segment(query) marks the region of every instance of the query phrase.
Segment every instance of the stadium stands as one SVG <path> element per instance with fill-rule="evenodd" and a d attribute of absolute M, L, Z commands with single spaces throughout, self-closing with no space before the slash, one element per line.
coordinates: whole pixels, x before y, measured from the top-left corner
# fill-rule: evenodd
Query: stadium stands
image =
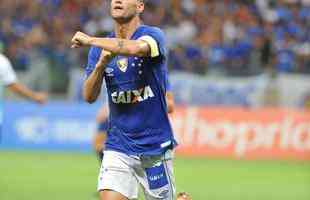
<path fill-rule="evenodd" d="M 264 71 L 291 72 L 310 73 L 310 5 L 309 0 L 283 0 L 279 1 L 269 0 L 257 0 L 237 1 L 223 0 L 219 1 L 211 0 L 148 0 L 146 11 L 143 17 L 146 24 L 158 24 L 165 29 L 168 37 L 168 43 L 170 50 L 169 65 L 172 71 L 182 71 L 200 74 L 216 74 L 232 76 L 245 76 L 258 74 Z M 44 89 L 51 87 L 53 92 L 66 92 L 69 79 L 72 69 L 83 68 L 87 52 L 68 51 L 70 38 L 77 29 L 81 29 L 91 34 L 112 30 L 113 25 L 108 13 L 107 1 L 97 0 L 90 1 L 84 0 L 35 0 L 31 1 L 23 0 L 16 1 L 2 0 L 0 7 L 0 41 L 5 44 L 5 52 L 12 60 L 16 69 L 24 74 L 27 79 L 37 83 Z M 40 75 L 50 73 L 49 79 L 41 80 Z M 41 68 L 41 73 L 32 73 L 39 68 Z"/>

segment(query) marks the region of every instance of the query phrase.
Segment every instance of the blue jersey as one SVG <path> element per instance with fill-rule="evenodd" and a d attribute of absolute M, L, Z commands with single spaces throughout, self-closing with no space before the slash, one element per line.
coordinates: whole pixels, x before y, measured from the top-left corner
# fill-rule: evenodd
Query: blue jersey
<path fill-rule="evenodd" d="M 172 148 L 176 145 L 171 126 L 168 118 L 166 100 L 165 96 L 167 89 L 167 53 L 164 34 L 159 28 L 144 25 L 140 25 L 130 39 L 135 40 L 141 39 L 147 42 L 151 49 L 151 57 L 118 56 L 113 59 L 107 66 L 105 70 L 105 78 L 108 95 L 110 115 L 109 116 L 109 124 L 108 135 L 106 143 L 106 149 L 117 151 L 131 155 L 159 155 L 164 153 L 167 149 Z M 99 59 L 102 49 L 96 47 L 92 47 L 89 52 L 88 63 L 86 70 L 86 76 L 90 75 Z M 115 37 L 114 32 L 109 37 Z"/>

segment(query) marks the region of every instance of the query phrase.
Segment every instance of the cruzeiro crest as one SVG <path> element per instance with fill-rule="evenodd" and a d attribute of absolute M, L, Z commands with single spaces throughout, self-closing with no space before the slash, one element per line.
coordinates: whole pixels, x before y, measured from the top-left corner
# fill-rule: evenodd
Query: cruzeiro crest
<path fill-rule="evenodd" d="M 119 69 L 123 72 L 126 72 L 128 65 L 128 58 L 121 58 L 117 61 L 117 65 Z"/>

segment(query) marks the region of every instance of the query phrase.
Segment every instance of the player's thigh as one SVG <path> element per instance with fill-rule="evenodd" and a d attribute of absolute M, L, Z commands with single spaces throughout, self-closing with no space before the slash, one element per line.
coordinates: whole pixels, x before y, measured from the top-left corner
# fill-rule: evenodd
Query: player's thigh
<path fill-rule="evenodd" d="M 100 192 L 100 200 L 128 200 L 128 198 L 117 192 L 112 190 L 103 190 L 101 191 Z"/>
<path fill-rule="evenodd" d="M 124 154 L 112 151 L 105 151 L 98 179 L 98 191 L 104 195 L 113 195 L 117 196 L 117 192 L 128 199 L 137 199 L 138 195 L 138 181 L 134 175 L 134 171 L 132 168 L 132 163 L 134 160 L 128 156 Z"/>
<path fill-rule="evenodd" d="M 149 159 L 145 162 L 144 162 L 142 167 L 143 173 L 136 173 L 139 174 L 144 174 L 139 176 L 138 175 L 138 179 L 143 188 L 145 196 L 145 200 L 175 200 L 175 183 L 173 169 L 173 161 L 172 156 L 169 150 L 165 155 L 160 158 Z"/>

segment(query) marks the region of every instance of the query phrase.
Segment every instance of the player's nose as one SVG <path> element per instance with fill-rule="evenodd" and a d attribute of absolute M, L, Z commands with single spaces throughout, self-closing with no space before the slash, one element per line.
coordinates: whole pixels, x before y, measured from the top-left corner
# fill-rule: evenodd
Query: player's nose
<path fill-rule="evenodd" d="M 111 2 L 112 8 L 115 8 L 117 6 L 122 6 L 123 4 L 123 0 L 112 0 L 112 4 Z"/>
<path fill-rule="evenodd" d="M 114 0 L 114 2 L 113 0 L 114 4 L 122 4 L 123 2 L 123 0 Z"/>

